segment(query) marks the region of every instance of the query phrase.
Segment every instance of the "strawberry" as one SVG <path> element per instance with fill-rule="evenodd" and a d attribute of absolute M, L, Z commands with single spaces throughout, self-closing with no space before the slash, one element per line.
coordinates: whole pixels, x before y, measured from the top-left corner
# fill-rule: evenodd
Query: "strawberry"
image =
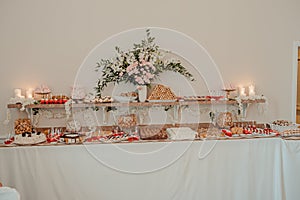
<path fill-rule="evenodd" d="M 228 130 L 224 129 L 222 129 L 222 131 L 226 136 L 231 137 L 232 137 L 232 132 Z"/>

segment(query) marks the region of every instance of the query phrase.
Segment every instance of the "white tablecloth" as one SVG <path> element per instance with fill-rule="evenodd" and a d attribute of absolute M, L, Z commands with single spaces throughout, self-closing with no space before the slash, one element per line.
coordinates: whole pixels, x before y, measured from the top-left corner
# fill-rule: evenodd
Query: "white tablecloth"
<path fill-rule="evenodd" d="M 20 200 L 20 196 L 18 192 L 13 188 L 7 187 L 0 187 L 0 200 Z"/>
<path fill-rule="evenodd" d="M 286 199 L 291 200 L 300 198 L 300 191 L 299 187 L 300 181 L 300 141 L 285 141 L 278 138 L 269 139 L 261 139 L 214 141 L 139 143 L 120 144 L 116 145 L 108 144 L 82 145 L 53 146 L 7 147 L 0 148 L 0 179 L 2 183 L 16 188 L 20 193 L 22 200 L 51 200 L 55 199 L 72 200 L 84 200 L 103 199 L 107 200 L 128 199 L 149 199 L 162 200 L 201 199 L 210 200 L 214 199 L 231 200 L 277 200 Z"/>

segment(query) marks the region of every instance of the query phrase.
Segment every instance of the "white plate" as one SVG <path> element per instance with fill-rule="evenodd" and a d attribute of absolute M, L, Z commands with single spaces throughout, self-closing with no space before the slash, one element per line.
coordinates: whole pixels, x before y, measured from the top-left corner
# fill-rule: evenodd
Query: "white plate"
<path fill-rule="evenodd" d="M 255 137 L 251 134 L 240 134 L 241 137 L 246 138 L 252 138 Z"/>
<path fill-rule="evenodd" d="M 33 143 L 27 143 L 27 144 L 15 142 L 15 141 L 12 143 L 20 146 L 27 146 L 40 144 L 46 142 L 46 140 L 42 141 L 41 141 Z"/>
<path fill-rule="evenodd" d="M 272 133 L 268 134 L 255 134 L 254 137 L 259 138 L 269 137 L 273 137 L 276 136 L 276 133 Z"/>

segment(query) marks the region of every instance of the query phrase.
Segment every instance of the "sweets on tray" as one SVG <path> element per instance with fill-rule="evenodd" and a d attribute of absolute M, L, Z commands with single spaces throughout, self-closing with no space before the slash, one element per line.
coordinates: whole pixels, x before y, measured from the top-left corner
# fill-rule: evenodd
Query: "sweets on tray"
<path fill-rule="evenodd" d="M 188 101 L 204 101 L 208 99 L 204 96 L 183 96 L 183 98 L 182 96 L 183 100 Z"/>
<path fill-rule="evenodd" d="M 136 134 L 132 134 L 126 133 L 122 131 L 117 131 L 119 132 L 110 132 L 109 134 L 101 135 L 92 135 L 92 136 L 85 139 L 85 142 L 99 142 L 110 143 L 114 143 L 119 142 L 126 141 L 130 142 L 139 140 L 139 138 Z"/>
<path fill-rule="evenodd" d="M 233 135 L 234 134 L 243 134 L 244 128 L 242 127 L 235 127 L 237 126 L 233 127 L 230 129 Z"/>
<path fill-rule="evenodd" d="M 120 96 L 125 97 L 138 97 L 138 93 L 134 92 L 127 92 L 125 93 L 121 93 Z"/>
<path fill-rule="evenodd" d="M 297 129 L 287 130 L 283 131 L 281 134 L 281 136 L 285 137 L 294 136 L 300 136 L 300 130 L 298 127 Z"/>
<path fill-rule="evenodd" d="M 275 120 L 277 121 L 273 121 L 270 125 L 271 128 L 280 132 L 282 132 L 288 130 L 293 130 L 298 128 L 298 125 L 291 122 L 287 120 Z"/>
<path fill-rule="evenodd" d="M 118 125 L 121 129 L 126 128 L 124 129 L 129 128 L 136 126 L 137 124 L 137 118 L 135 114 L 127 114 L 125 115 L 120 115 L 118 118 Z"/>
<path fill-rule="evenodd" d="M 222 112 L 218 114 L 216 120 L 216 124 L 221 128 L 229 127 L 232 126 L 232 120 L 233 122 L 232 113 L 230 112 Z"/>
<path fill-rule="evenodd" d="M 205 128 L 199 128 L 197 132 L 196 138 L 200 139 L 201 138 L 202 139 L 207 137 L 207 130 L 209 129 Z"/>
<path fill-rule="evenodd" d="M 52 96 L 52 97 L 48 99 L 48 98 L 45 99 L 43 98 L 38 101 L 42 104 L 62 104 L 66 103 L 69 99 L 69 97 L 65 95 L 56 95 Z"/>
<path fill-rule="evenodd" d="M 14 126 L 15 134 L 18 134 L 16 135 L 21 134 L 27 132 L 31 132 L 32 130 L 32 125 L 30 119 L 17 119 L 16 121 L 15 119 Z"/>
<path fill-rule="evenodd" d="M 168 135 L 160 128 L 156 127 L 150 128 L 152 127 L 144 127 L 140 128 L 140 138 L 144 140 L 154 140 L 167 139 L 168 137 Z"/>
<path fill-rule="evenodd" d="M 113 102 L 113 98 L 110 96 L 105 96 L 101 97 L 98 97 L 92 100 L 93 103 L 109 103 Z"/>
<path fill-rule="evenodd" d="M 291 122 L 287 120 L 275 120 L 277 121 L 273 121 L 272 124 L 282 126 L 288 126 L 292 125 L 292 122 Z"/>
<path fill-rule="evenodd" d="M 175 94 L 174 94 L 170 88 L 160 84 L 156 85 L 148 98 L 148 100 L 175 100 L 177 98 Z"/>

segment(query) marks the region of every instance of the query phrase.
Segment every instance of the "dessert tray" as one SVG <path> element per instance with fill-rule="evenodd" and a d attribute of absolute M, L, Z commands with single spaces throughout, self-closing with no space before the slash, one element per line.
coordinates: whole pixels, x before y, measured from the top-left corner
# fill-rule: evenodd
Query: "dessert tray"
<path fill-rule="evenodd" d="M 289 130 L 293 130 L 297 129 L 299 125 L 288 121 L 282 120 L 276 120 L 278 121 L 274 121 L 274 122 L 269 124 L 269 125 L 271 128 L 280 132 L 288 131 Z"/>
<path fill-rule="evenodd" d="M 207 99 L 212 100 L 220 100 L 224 98 L 224 96 L 206 96 Z"/>
<path fill-rule="evenodd" d="M 185 101 L 204 101 L 208 99 L 204 96 L 184 96 L 181 98 Z"/>
<path fill-rule="evenodd" d="M 138 136 L 134 134 L 130 134 L 122 132 L 117 132 L 119 133 L 114 133 L 103 136 L 94 136 L 87 138 L 86 137 L 85 143 L 97 142 L 106 143 L 117 143 L 119 142 L 126 141 L 130 142 L 139 140 L 139 138 Z"/>
<path fill-rule="evenodd" d="M 152 99 L 154 100 L 150 99 L 147 99 L 148 102 L 158 103 L 161 102 L 175 102 L 178 100 L 176 99 L 164 99 L 166 100 L 162 99 Z"/>
<path fill-rule="evenodd" d="M 114 99 L 110 96 L 103 96 L 105 97 L 98 98 L 94 100 L 94 103 L 110 103 L 114 101 Z"/>
<path fill-rule="evenodd" d="M 205 128 L 201 128 L 198 132 L 196 138 L 198 138 L 210 140 L 223 140 L 246 139 L 263 138 L 276 137 L 280 136 L 279 132 L 275 130 L 273 130 L 269 128 L 258 128 L 254 125 L 249 125 L 245 127 L 233 127 L 230 129 L 225 129 L 227 128 L 220 129 L 215 127 Z"/>

